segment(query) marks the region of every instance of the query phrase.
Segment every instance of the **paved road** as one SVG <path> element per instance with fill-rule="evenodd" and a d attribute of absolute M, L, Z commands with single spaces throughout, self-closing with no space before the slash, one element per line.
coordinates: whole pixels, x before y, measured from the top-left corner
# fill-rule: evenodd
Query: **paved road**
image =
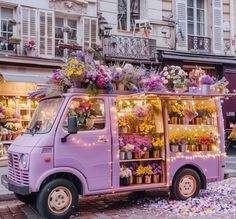
<path fill-rule="evenodd" d="M 200 195 L 193 199 L 189 199 L 186 201 L 178 201 L 170 200 L 167 194 L 161 194 L 157 192 L 150 192 L 142 193 L 138 195 L 129 193 L 112 195 L 101 197 L 90 197 L 82 198 L 79 202 L 79 208 L 77 214 L 73 215 L 70 219 L 143 219 L 141 218 L 150 219 L 187 219 L 191 218 L 196 219 L 236 219 L 236 178 L 231 178 L 223 181 L 222 182 L 210 183 L 207 190 L 201 191 Z M 39 219 L 39 217 L 31 207 L 24 205 L 18 201 L 9 201 L 7 202 L 0 202 L 0 217 L 7 219 L 13 218 L 18 219 Z"/>

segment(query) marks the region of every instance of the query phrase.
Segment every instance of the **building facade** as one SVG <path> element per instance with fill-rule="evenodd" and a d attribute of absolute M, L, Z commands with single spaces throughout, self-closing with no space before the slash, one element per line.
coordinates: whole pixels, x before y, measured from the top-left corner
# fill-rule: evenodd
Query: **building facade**
<path fill-rule="evenodd" d="M 28 98 L 28 92 L 36 89 L 37 85 L 46 83 L 54 70 L 59 67 L 72 51 L 76 51 L 79 48 L 91 47 L 95 45 L 97 41 L 98 32 L 97 25 L 97 1 L 91 0 L 73 0 L 69 1 L 57 0 L 42 0 L 38 1 L 22 0 L 0 0 L 0 63 L 0 105 L 5 107 L 7 112 L 15 112 L 20 115 L 19 122 L 26 128 L 37 105 L 37 100 L 32 100 Z M 7 146 L 11 143 L 11 139 L 4 139 L 0 133 L 0 166 L 1 164 L 1 158 L 6 155 Z M 0 132 L 4 124 L 4 119 L 0 121 Z M 30 46 L 34 48 L 30 50 Z"/>
<path fill-rule="evenodd" d="M 231 93 L 236 87 L 236 85 L 232 82 L 236 81 L 236 2 L 233 0 L 101 0 L 98 5 L 98 9 L 112 27 L 112 34 L 109 39 L 105 39 L 104 49 L 105 56 L 108 61 L 113 60 L 121 63 L 126 60 L 138 63 L 146 62 L 151 64 L 155 63 L 160 66 L 169 65 L 179 65 L 187 71 L 189 71 L 198 65 L 209 74 L 219 78 L 224 76 L 231 82 L 230 87 Z M 232 119 L 236 121 L 236 101 L 233 99 L 228 101 L 224 105 L 224 114 L 227 128 L 230 128 L 230 124 Z M 151 30 L 148 35 L 144 33 L 145 22 L 151 25 Z"/>

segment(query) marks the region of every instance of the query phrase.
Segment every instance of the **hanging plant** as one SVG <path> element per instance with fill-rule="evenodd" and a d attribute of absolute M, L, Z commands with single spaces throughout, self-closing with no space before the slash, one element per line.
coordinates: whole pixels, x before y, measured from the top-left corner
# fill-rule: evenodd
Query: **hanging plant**
<path fill-rule="evenodd" d="M 64 26 L 62 29 L 62 31 L 67 33 L 71 32 L 71 27 L 69 26 Z"/>

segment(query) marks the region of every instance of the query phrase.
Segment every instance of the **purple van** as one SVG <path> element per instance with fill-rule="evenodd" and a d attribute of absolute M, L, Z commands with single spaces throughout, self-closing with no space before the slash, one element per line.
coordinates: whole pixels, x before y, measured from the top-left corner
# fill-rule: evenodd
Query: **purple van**
<path fill-rule="evenodd" d="M 47 97 L 41 100 L 34 114 L 28 129 L 12 143 L 8 151 L 8 175 L 3 175 L 1 181 L 4 186 L 15 193 L 20 200 L 26 203 L 35 203 L 37 210 L 42 217 L 53 218 L 67 218 L 78 209 L 78 195 L 86 196 L 122 192 L 128 192 L 152 189 L 169 189 L 175 199 L 182 200 L 197 196 L 201 189 L 206 189 L 207 182 L 212 181 L 222 180 L 224 171 L 224 134 L 222 113 L 219 99 L 213 96 L 201 95 L 178 95 L 151 93 L 119 96 L 110 94 L 101 94 L 95 97 L 89 97 L 84 93 L 68 93 L 57 96 Z M 148 114 L 153 109 L 153 129 L 160 141 L 165 143 L 160 149 L 160 154 L 155 156 L 151 148 L 148 156 L 144 155 L 148 147 L 132 149 L 133 155 L 129 156 L 127 152 L 127 146 L 134 144 L 138 145 L 144 137 L 149 139 L 148 134 L 137 134 L 139 131 L 138 126 L 132 129 L 127 125 L 128 131 L 122 128 L 118 121 L 126 116 L 140 116 L 135 122 L 139 122 L 146 118 L 145 110 L 141 113 L 131 111 L 138 103 L 141 108 L 149 103 Z M 149 167 L 155 165 L 159 168 L 159 180 L 148 178 L 146 172 L 137 174 L 141 171 L 130 171 L 134 162 L 139 167 Z M 172 106 L 182 106 L 183 115 L 175 119 Z M 202 116 L 201 114 L 205 105 L 209 106 L 209 111 L 213 114 Z M 189 137 L 184 140 L 176 137 L 187 133 Z M 213 138 L 201 136 L 207 132 L 214 136 L 214 143 Z M 126 141 L 126 152 L 121 146 L 121 140 Z M 137 154 L 139 150 L 143 150 L 139 158 Z M 121 158 L 122 151 L 127 154 Z M 150 172 L 154 176 L 155 169 Z M 134 143 L 128 142 L 140 139 Z"/>

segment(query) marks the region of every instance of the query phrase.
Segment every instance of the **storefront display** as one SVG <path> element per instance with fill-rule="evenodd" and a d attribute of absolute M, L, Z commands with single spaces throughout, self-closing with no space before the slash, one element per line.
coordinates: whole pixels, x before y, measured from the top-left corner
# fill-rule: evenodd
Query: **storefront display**
<path fill-rule="evenodd" d="M 26 129 L 34 111 L 38 103 L 36 99 L 30 99 L 26 96 L 28 91 L 37 88 L 34 84 L 25 83 L 9 82 L 3 82 L 3 80 L 0 84 L 1 91 L 0 94 L 0 151 L 0 158 L 6 159 L 6 153 L 7 149 L 14 139 L 25 129 Z"/>

